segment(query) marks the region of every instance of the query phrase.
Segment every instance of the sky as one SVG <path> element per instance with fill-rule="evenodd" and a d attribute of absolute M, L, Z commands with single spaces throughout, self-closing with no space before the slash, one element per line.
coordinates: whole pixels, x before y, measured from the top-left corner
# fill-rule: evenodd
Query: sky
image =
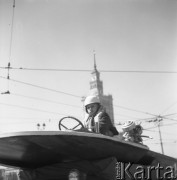
<path fill-rule="evenodd" d="M 160 126 L 164 151 L 165 154 L 177 158 L 177 43 L 177 0 L 72 0 L 16 0 L 14 9 L 13 6 L 13 0 L 0 0 L 0 113 L 0 132 L 27 131 L 31 131 L 38 130 L 37 124 L 39 124 L 39 130 L 54 130 L 58 131 L 58 123 L 61 118 L 67 116 L 73 116 L 83 121 L 84 113 L 81 98 L 88 95 L 89 91 L 89 84 L 94 64 L 94 54 L 95 52 L 97 68 L 100 73 L 100 78 L 103 82 L 104 94 L 113 96 L 114 114 L 116 128 L 121 132 L 121 124 L 128 120 L 139 121 L 144 128 L 143 134 L 152 137 L 153 139 L 144 138 L 144 144 L 148 145 L 151 150 L 161 153 L 160 138 L 156 120 L 158 116 L 163 117 Z M 11 70 L 6 69 L 9 62 Z M 10 94 L 3 94 L 9 90 Z M 45 129 L 42 128 L 45 123 Z"/>

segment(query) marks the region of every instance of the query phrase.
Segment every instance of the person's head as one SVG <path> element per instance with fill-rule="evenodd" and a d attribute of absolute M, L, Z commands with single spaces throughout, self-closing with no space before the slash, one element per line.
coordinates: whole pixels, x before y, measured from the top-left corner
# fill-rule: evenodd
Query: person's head
<path fill-rule="evenodd" d="M 86 112 L 90 115 L 94 115 L 96 113 L 100 106 L 100 101 L 98 97 L 99 96 L 88 96 L 85 100 L 84 104 Z"/>
<path fill-rule="evenodd" d="M 72 169 L 69 173 L 69 180 L 86 180 L 86 175 L 87 177 L 86 173 L 80 171 L 76 169 Z"/>
<path fill-rule="evenodd" d="M 132 132 L 133 130 L 134 128 L 135 130 L 136 125 L 134 121 L 129 121 L 125 122 L 122 126 L 123 133 L 124 132 Z"/>

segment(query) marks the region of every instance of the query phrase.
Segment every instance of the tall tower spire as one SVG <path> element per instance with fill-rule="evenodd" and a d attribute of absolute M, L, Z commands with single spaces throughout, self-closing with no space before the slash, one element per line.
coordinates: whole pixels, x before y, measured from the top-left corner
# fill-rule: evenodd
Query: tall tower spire
<path fill-rule="evenodd" d="M 93 54 L 94 52 L 94 70 L 97 70 L 96 63 L 96 54 L 94 49 Z"/>
<path fill-rule="evenodd" d="M 101 103 L 106 109 L 106 110 L 110 117 L 112 122 L 113 122 L 114 125 L 114 119 L 113 104 L 113 100 L 112 95 L 104 95 L 103 90 L 103 83 L 100 79 L 100 73 L 97 69 L 96 62 L 96 54 L 94 50 L 93 52 L 94 68 L 92 72 L 91 73 L 90 88 L 89 95 L 95 95 L 99 97 Z"/>
<path fill-rule="evenodd" d="M 94 68 L 91 74 L 90 89 L 90 94 L 99 95 L 99 96 L 103 94 L 103 84 L 101 80 L 100 79 L 100 74 L 98 70 L 97 71 L 96 60 L 96 56 L 95 51 L 93 51 L 94 63 Z"/>

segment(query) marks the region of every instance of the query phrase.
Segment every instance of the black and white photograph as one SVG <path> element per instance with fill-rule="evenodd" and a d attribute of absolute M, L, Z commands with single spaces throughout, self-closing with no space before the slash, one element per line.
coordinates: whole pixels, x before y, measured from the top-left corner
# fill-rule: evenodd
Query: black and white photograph
<path fill-rule="evenodd" d="M 177 179 L 177 0 L 172 0 L 0 0 L 0 180 L 95 180 L 140 179 L 144 180 L 173 179 Z"/>

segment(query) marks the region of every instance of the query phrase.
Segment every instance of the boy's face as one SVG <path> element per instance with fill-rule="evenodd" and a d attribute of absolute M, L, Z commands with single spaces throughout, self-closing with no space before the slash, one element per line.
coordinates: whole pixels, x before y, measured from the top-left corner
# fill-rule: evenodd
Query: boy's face
<path fill-rule="evenodd" d="M 97 109 L 98 111 L 98 106 L 100 106 L 96 103 L 92 103 L 94 104 L 90 104 L 86 106 L 87 111 L 90 116 L 92 116 L 95 112 L 96 114 Z"/>

